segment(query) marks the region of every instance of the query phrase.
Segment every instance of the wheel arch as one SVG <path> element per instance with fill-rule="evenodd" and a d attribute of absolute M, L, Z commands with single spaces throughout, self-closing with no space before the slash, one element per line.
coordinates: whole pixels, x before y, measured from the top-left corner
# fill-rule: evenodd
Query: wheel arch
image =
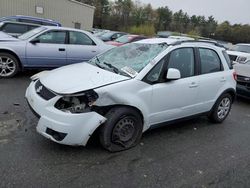
<path fill-rule="evenodd" d="M 110 110 L 115 107 L 125 107 L 135 109 L 133 110 L 137 111 L 141 118 L 143 124 L 144 122 L 144 118 L 143 114 L 141 110 L 134 106 L 129 105 L 125 104 L 113 104 L 115 105 L 100 106 L 99 106 L 93 110 L 96 111 L 98 113 L 100 113 L 102 115 L 106 115 L 106 113 Z"/>
<path fill-rule="evenodd" d="M 0 49 L 0 53 L 7 53 L 12 55 L 18 60 L 18 64 L 19 64 L 21 71 L 23 68 L 23 67 L 20 59 L 16 53 L 11 50 L 7 49 Z"/>
<path fill-rule="evenodd" d="M 217 102 L 220 98 L 221 96 L 228 93 L 229 94 L 232 96 L 232 104 L 234 101 L 236 96 L 236 92 L 235 89 L 231 88 L 227 88 L 229 89 L 224 90 L 217 98 L 210 111 L 209 112 L 210 115 L 213 110 Z"/>
<path fill-rule="evenodd" d="M 134 109 L 136 111 L 137 111 L 141 118 L 142 122 L 143 125 L 144 123 L 144 117 L 142 113 L 139 109 L 135 107 L 130 105 L 120 104 L 117 104 L 113 105 L 101 106 L 97 106 L 92 110 L 99 114 L 103 116 L 105 116 L 112 108 L 117 107 L 126 107 Z M 98 133 L 101 127 L 104 123 L 101 124 L 93 131 L 88 140 L 87 143 L 91 140 L 92 137 L 96 137 L 96 136 Z"/>

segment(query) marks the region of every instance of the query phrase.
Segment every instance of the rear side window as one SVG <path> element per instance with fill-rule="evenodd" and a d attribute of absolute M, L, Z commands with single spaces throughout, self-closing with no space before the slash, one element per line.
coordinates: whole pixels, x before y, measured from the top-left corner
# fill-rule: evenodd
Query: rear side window
<path fill-rule="evenodd" d="M 218 72 L 222 70 L 222 68 L 220 59 L 218 55 L 214 50 L 210 49 L 203 48 L 199 48 L 200 59 L 201 65 L 201 74 L 205 74 L 209 73 Z"/>
<path fill-rule="evenodd" d="M 70 44 L 79 45 L 95 45 L 95 43 L 85 34 L 81 32 L 70 32 Z"/>
<path fill-rule="evenodd" d="M 28 19 L 19 19 L 20 22 L 22 22 L 34 24 L 42 25 L 42 22 Z"/>
<path fill-rule="evenodd" d="M 223 51 L 223 54 L 230 69 L 233 69 L 232 61 L 231 61 L 229 56 L 226 51 Z"/>
<path fill-rule="evenodd" d="M 25 25 L 15 24 L 10 23 L 6 24 L 6 25 L 2 27 L 2 31 L 8 33 L 20 33 L 20 34 L 24 33 L 28 31 L 28 27 Z"/>

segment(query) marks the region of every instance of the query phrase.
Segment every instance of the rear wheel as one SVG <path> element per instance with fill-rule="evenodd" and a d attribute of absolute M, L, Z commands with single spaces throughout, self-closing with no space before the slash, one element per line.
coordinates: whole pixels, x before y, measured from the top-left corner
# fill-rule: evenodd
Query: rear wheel
<path fill-rule="evenodd" d="M 232 103 L 232 96 L 230 94 L 226 93 L 227 94 L 224 94 L 219 98 L 215 104 L 215 105 L 212 110 L 210 116 L 209 114 L 209 119 L 213 122 L 217 123 L 221 123 L 225 120 L 229 113 L 231 109 Z"/>
<path fill-rule="evenodd" d="M 108 150 L 112 152 L 115 152 L 125 150 L 130 148 L 138 144 L 142 135 L 143 126 L 141 117 L 139 113 L 135 110 L 131 108 L 125 107 L 115 107 L 108 112 L 106 116 L 107 120 L 103 126 L 101 127 L 100 134 L 100 141 L 103 147 Z"/>
<path fill-rule="evenodd" d="M 14 76 L 15 75 L 16 75 L 20 68 L 19 67 L 19 63 L 17 59 L 12 55 L 7 53 L 0 53 L 0 79 L 1 77 L 4 78 L 9 78 Z"/>

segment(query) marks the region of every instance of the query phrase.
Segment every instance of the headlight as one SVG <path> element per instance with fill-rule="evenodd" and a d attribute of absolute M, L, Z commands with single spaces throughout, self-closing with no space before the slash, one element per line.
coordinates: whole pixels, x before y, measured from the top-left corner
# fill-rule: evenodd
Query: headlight
<path fill-rule="evenodd" d="M 91 106 L 93 106 L 96 100 L 98 99 L 98 95 L 94 90 L 90 90 L 83 93 L 76 94 L 74 95 L 64 96 L 57 101 L 55 105 L 56 108 L 64 112 L 73 113 L 82 113 L 87 112 L 89 111 Z"/>
<path fill-rule="evenodd" d="M 245 62 L 247 59 L 248 58 L 244 57 L 239 56 L 236 60 L 236 62 L 241 63 L 245 63 Z"/>

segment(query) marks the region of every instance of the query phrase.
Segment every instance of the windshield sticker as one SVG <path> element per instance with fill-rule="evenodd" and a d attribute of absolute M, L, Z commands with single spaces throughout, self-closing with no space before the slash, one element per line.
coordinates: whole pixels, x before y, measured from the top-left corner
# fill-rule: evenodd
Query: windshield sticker
<path fill-rule="evenodd" d="M 129 75 L 129 76 L 134 77 L 138 75 L 138 72 L 137 72 L 133 69 L 131 67 L 125 66 L 126 67 L 121 68 L 121 70 Z"/>

